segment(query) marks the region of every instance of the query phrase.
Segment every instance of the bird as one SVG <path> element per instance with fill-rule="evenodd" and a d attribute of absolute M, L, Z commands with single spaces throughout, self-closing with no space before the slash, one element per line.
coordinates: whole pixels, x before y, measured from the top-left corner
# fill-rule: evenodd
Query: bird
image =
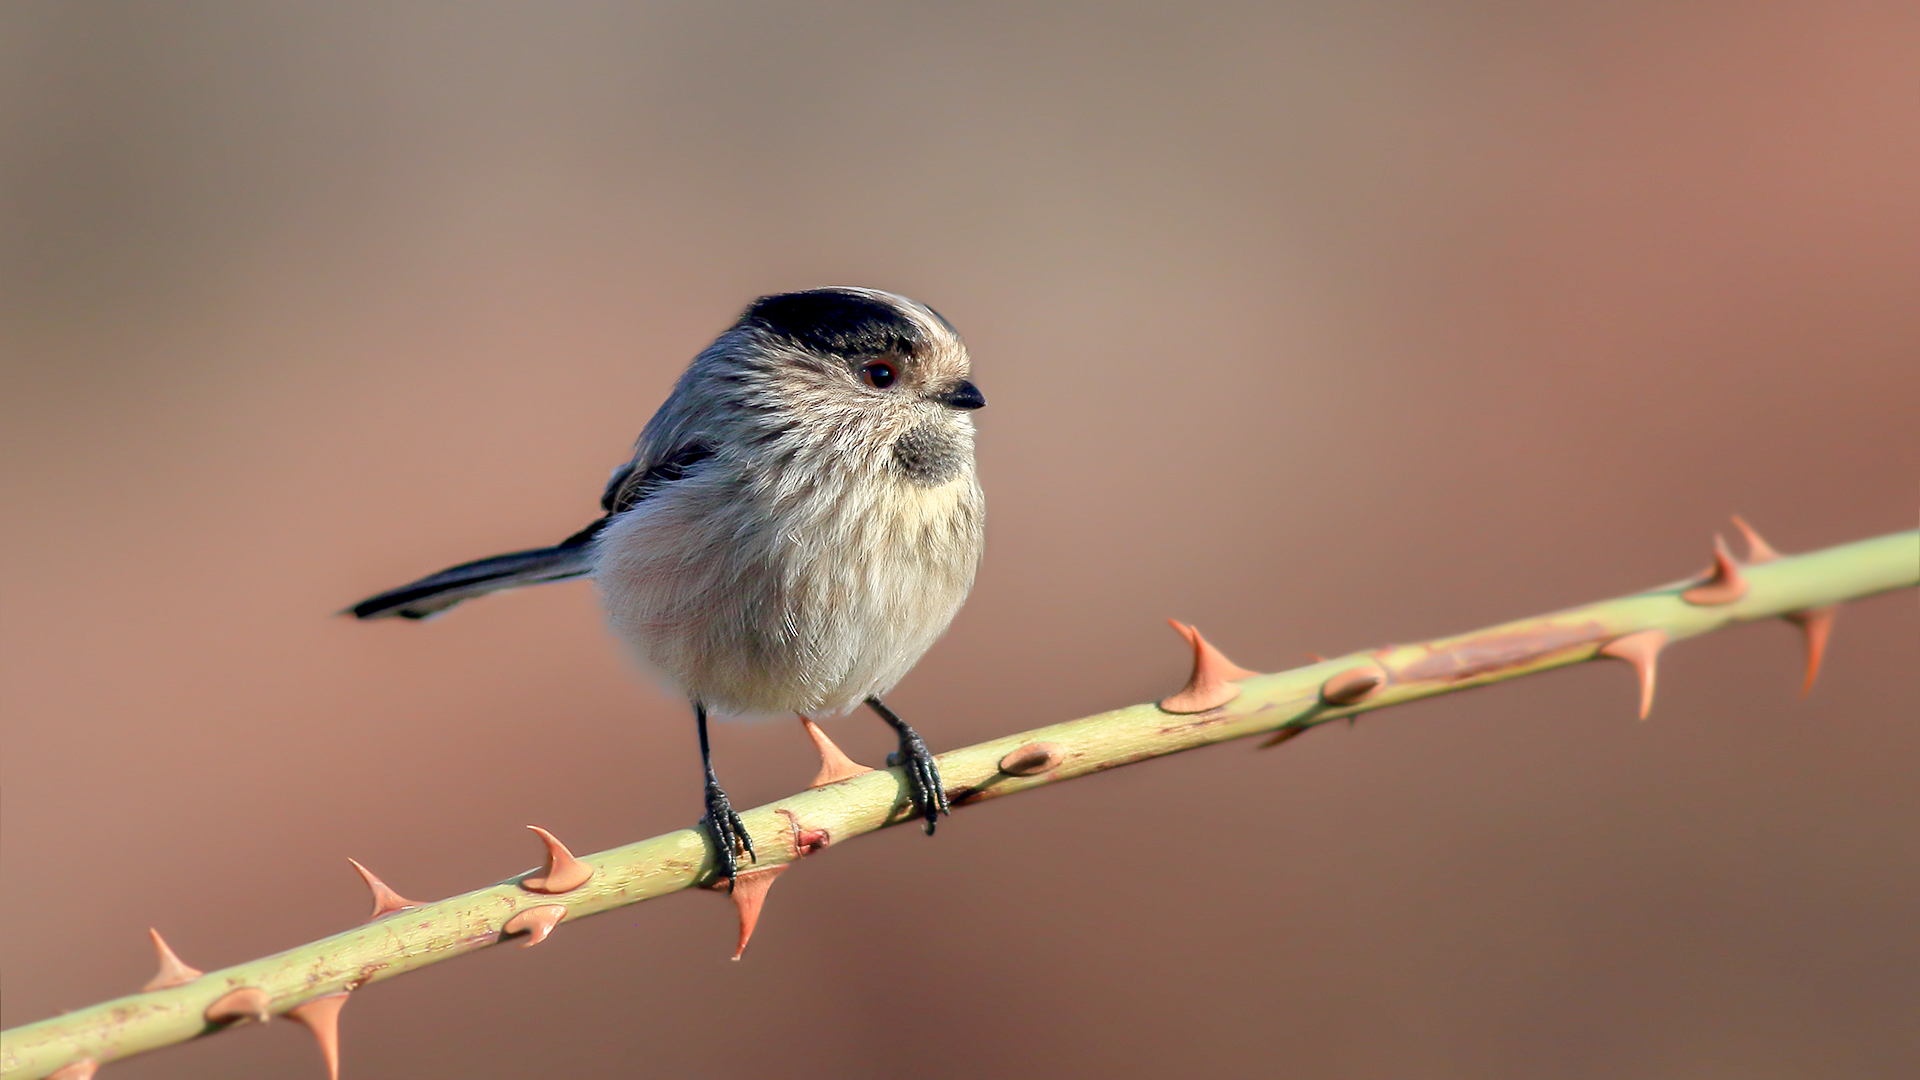
<path fill-rule="evenodd" d="M 757 861 L 751 838 L 716 777 L 708 731 L 710 714 L 793 713 L 816 719 L 866 705 L 894 731 L 914 813 L 930 836 L 950 806 L 937 763 L 922 737 L 882 701 L 950 624 L 972 588 L 984 546 L 984 496 L 976 473 L 974 412 L 986 405 L 958 331 L 930 306 L 873 288 L 830 287 L 761 296 L 691 362 L 604 488 L 600 517 L 557 544 L 470 561 L 370 597 L 341 612 L 359 619 L 426 619 L 471 598 L 523 586 L 583 577 L 593 580 L 612 631 L 639 660 L 691 700 L 704 773 L 704 828 L 714 846 L 716 877 L 737 880 L 741 858 Z"/>

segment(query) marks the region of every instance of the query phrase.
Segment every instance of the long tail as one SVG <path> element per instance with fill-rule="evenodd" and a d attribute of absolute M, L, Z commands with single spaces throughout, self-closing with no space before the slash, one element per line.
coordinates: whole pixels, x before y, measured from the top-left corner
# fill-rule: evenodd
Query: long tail
<path fill-rule="evenodd" d="M 462 601 L 501 590 L 583 576 L 591 571 L 590 541 L 604 523 L 604 519 L 558 545 L 500 555 L 455 566 L 403 586 L 369 597 L 341 613 L 365 620 L 397 616 L 409 619 L 422 619 L 442 611 Z"/>

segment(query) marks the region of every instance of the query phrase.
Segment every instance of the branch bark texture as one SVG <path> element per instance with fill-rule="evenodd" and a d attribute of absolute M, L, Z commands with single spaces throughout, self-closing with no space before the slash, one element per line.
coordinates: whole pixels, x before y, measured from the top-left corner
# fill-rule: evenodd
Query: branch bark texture
<path fill-rule="evenodd" d="M 1262 734 L 1285 738 L 1330 720 L 1608 656 L 1634 663 L 1650 701 L 1653 663 L 1663 645 L 1737 624 L 1776 617 L 1795 619 L 1811 632 L 1809 615 L 1848 601 L 1920 583 L 1920 531 L 1907 531 L 1793 556 L 1776 556 L 1756 539 L 1744 565 L 1721 552 L 1707 574 L 1644 592 L 1446 638 L 1361 652 L 1278 673 L 1215 678 L 1231 699 L 1202 711 L 1178 713 L 1147 703 L 999 738 L 939 755 L 939 762 L 955 807 L 1206 745 Z M 564 894 L 533 891 L 538 869 L 444 900 L 410 907 L 320 940 L 162 989 L 138 993 L 0 1033 L 0 1075 L 27 1080 L 118 1059 L 212 1033 L 248 1019 L 208 1020 L 209 1009 L 222 999 L 245 1000 L 254 1014 L 277 1014 L 495 944 L 518 914 L 515 930 L 558 917 L 565 922 L 711 882 L 714 866 L 707 840 L 697 829 L 683 829 L 584 857 L 593 876 Z M 906 782 L 898 769 L 866 772 L 744 812 L 764 871 L 910 817 Z"/>

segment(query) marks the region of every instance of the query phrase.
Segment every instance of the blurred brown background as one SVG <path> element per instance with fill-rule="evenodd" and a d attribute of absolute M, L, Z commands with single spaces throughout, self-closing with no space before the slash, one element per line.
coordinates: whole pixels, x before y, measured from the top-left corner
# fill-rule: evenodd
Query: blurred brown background
<path fill-rule="evenodd" d="M 1730 510 L 1791 551 L 1914 526 L 1920 483 L 1920 9 L 1910 3 L 1234 4 L 8 5 L 0 16 L 0 336 L 6 507 L 0 938 L 6 1026 L 128 992 L 150 976 L 149 924 L 209 970 L 348 927 L 366 906 L 349 854 L 417 898 L 494 882 L 535 862 L 528 821 L 588 852 L 690 823 L 699 814 L 697 752 L 685 706 L 628 669 L 580 582 L 483 601 L 428 625 L 353 625 L 330 611 L 452 561 L 554 541 L 590 519 L 602 482 L 688 358 L 758 292 L 869 283 L 930 301 L 966 333 L 991 407 L 979 417 L 991 545 L 973 601 L 892 700 L 940 748 L 1162 695 L 1185 673 L 1166 615 L 1190 620 L 1250 667 L 1470 628 L 1667 581 L 1697 569 Z M 1820 688 L 1800 702 L 1798 643 L 1784 624 L 1749 627 L 1671 651 L 1652 723 L 1636 724 L 1629 673 L 1601 664 L 1386 713 L 1264 754 L 1238 743 L 964 811 L 932 841 L 895 829 L 783 878 L 745 962 L 729 964 L 732 912 L 713 896 L 675 896 L 365 990 L 344 1017 L 347 1075 L 1635 1077 L 1892 1077 L 1920 1056 L 1920 628 L 1908 595 L 1849 608 Z M 114 1065 L 113 1078 L 320 1076 L 307 1036 L 277 1023 Z M 723 727 L 719 769 L 745 805 L 799 788 L 814 766 L 790 720 Z M 865 716 L 831 728 L 869 762 L 888 742 Z"/>

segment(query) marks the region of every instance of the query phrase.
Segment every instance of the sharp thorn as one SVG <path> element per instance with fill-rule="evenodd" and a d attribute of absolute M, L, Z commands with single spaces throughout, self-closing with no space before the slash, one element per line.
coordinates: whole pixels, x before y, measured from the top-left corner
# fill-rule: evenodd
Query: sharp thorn
<path fill-rule="evenodd" d="M 1802 631 L 1805 641 L 1807 661 L 1801 696 L 1806 696 L 1812 689 L 1820 671 L 1831 632 L 1839 610 L 1839 604 L 1789 613 L 1784 617 L 1795 624 Z"/>
<path fill-rule="evenodd" d="M 370 890 L 373 906 L 367 921 L 372 921 L 399 911 L 420 906 L 418 902 L 402 897 L 356 860 L 349 858 L 349 862 L 362 877 Z"/>
<path fill-rule="evenodd" d="M 541 873 L 524 878 L 520 883 L 521 887 L 531 891 L 549 894 L 565 893 L 580 887 L 593 877 L 594 871 L 592 867 L 576 858 L 554 835 L 539 826 L 527 825 L 528 829 L 537 834 L 546 847 L 546 863 Z"/>
<path fill-rule="evenodd" d="M 875 770 L 853 761 L 807 716 L 799 717 L 805 732 L 812 741 L 821 760 L 821 768 L 808 788 L 818 788 Z"/>
<path fill-rule="evenodd" d="M 1046 772 L 1058 766 L 1064 759 L 1064 750 L 1059 744 L 1051 742 L 1036 742 L 1023 745 L 1003 756 L 998 763 L 998 769 L 1003 773 L 1014 776 L 1031 776 Z"/>
<path fill-rule="evenodd" d="M 1722 536 L 1715 534 L 1714 564 L 1701 582 L 1683 591 L 1680 596 L 1686 602 L 1701 606 L 1712 606 L 1733 603 L 1745 595 L 1749 585 L 1740 572 L 1739 565 L 1730 553 Z"/>
<path fill-rule="evenodd" d="M 340 1011 L 348 999 L 349 993 L 341 992 L 316 998 L 286 1011 L 284 1015 L 304 1025 L 314 1035 L 327 1067 L 330 1080 L 339 1080 L 339 1051 L 338 1020 Z"/>
<path fill-rule="evenodd" d="M 1656 628 L 1628 634 L 1614 639 L 1599 649 L 1599 655 L 1626 661 L 1633 666 L 1638 676 L 1641 694 L 1639 717 L 1644 721 L 1649 716 L 1654 697 L 1658 655 L 1668 640 L 1666 632 Z"/>
<path fill-rule="evenodd" d="M 207 1007 L 203 1015 L 207 1023 L 224 1024 L 250 1019 L 265 1024 L 270 1018 L 268 995 L 261 988 L 248 986 L 234 989 L 216 1000 Z"/>
<path fill-rule="evenodd" d="M 503 936 L 525 932 L 528 936 L 520 947 L 531 947 L 544 941 L 567 914 L 567 908 L 558 904 L 547 904 L 524 909 L 511 916 L 503 926 L 501 932 Z"/>
<path fill-rule="evenodd" d="M 1747 549 L 1746 564 L 1753 565 L 1773 561 L 1781 557 L 1779 552 L 1766 541 L 1740 515 L 1732 515 L 1731 520 L 1742 535 Z"/>
<path fill-rule="evenodd" d="M 158 958 L 158 973 L 141 988 L 142 992 L 149 992 L 183 985 L 202 976 L 204 972 L 182 962 L 164 940 L 156 929 L 150 928 L 150 933 Z"/>
<path fill-rule="evenodd" d="M 89 1058 L 69 1063 L 47 1074 L 46 1080 L 90 1080 L 98 1070 L 98 1062 Z"/>
<path fill-rule="evenodd" d="M 1204 712 L 1223 705 L 1239 696 L 1242 690 L 1235 680 L 1254 676 L 1258 674 L 1235 665 L 1205 639 L 1195 627 L 1169 619 L 1169 623 L 1189 644 L 1193 651 L 1193 668 L 1188 682 L 1181 691 L 1160 701 L 1159 706 L 1168 713 L 1185 714 Z"/>
<path fill-rule="evenodd" d="M 736 950 L 731 958 L 736 961 L 740 960 L 753 934 L 763 909 L 766 897 L 774 882 L 791 864 L 783 864 L 742 872 L 733 879 L 730 895 L 738 916 L 739 932 Z"/>
<path fill-rule="evenodd" d="M 1321 686 L 1320 696 L 1326 704 L 1338 706 L 1355 703 L 1369 696 L 1387 682 L 1386 672 L 1376 664 L 1368 664 L 1340 672 L 1328 678 Z"/>

